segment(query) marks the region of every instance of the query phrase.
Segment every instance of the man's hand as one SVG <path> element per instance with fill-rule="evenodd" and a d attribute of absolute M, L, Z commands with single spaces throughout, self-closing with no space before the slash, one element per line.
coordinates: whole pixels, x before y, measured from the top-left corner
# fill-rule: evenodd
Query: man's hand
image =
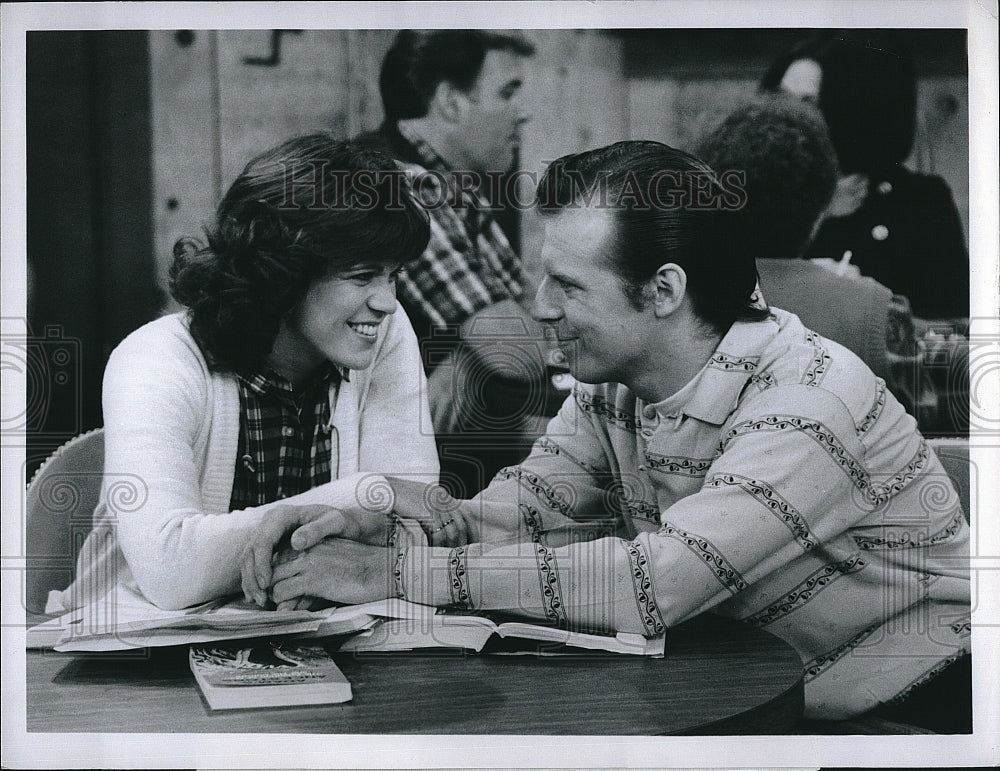
<path fill-rule="evenodd" d="M 285 603 L 304 597 L 321 597 L 338 603 L 357 604 L 383 599 L 391 595 L 391 562 L 396 555 L 386 548 L 362 544 L 342 539 L 331 539 L 320 543 L 275 566 L 273 572 L 273 585 L 270 591 L 271 599 L 280 607 Z"/>
<path fill-rule="evenodd" d="M 463 501 L 452 497 L 442 485 L 392 477 L 387 477 L 394 494 L 394 514 L 403 519 L 417 520 L 428 535 L 431 545 L 444 545 L 453 543 L 464 532 L 463 527 L 465 522 Z"/>
<path fill-rule="evenodd" d="M 322 505 L 308 505 L 304 506 L 284 505 L 273 508 L 245 551 L 241 574 L 241 585 L 246 599 L 265 607 L 267 602 L 267 589 L 272 584 L 272 567 L 275 555 L 287 537 L 293 550 L 302 551 L 329 537 L 336 537 L 383 545 L 388 537 L 389 518 L 367 512 L 353 513 Z"/>

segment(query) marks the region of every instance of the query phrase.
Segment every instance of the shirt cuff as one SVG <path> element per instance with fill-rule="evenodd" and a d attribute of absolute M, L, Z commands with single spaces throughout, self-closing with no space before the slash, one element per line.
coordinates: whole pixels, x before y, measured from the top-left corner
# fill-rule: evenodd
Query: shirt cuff
<path fill-rule="evenodd" d="M 428 545 L 428 538 L 421 524 L 415 520 L 402 518 L 396 515 L 392 515 L 392 520 L 390 524 L 387 546 L 391 548 L 403 549 L 413 546 L 423 547 Z"/>
<path fill-rule="evenodd" d="M 473 606 L 467 599 L 463 602 L 453 596 L 451 576 L 455 573 L 453 569 L 456 549 L 441 547 L 426 547 L 413 546 L 398 550 L 394 567 L 395 594 L 399 597 L 415 603 L 439 607 L 459 605 L 469 608 Z"/>

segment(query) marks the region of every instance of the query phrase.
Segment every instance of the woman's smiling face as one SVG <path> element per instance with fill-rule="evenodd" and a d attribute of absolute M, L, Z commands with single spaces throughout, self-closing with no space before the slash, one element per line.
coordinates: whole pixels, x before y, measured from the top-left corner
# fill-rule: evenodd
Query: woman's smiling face
<path fill-rule="evenodd" d="M 307 373 L 326 361 L 348 369 L 361 370 L 371 365 L 381 323 L 396 310 L 396 281 L 399 265 L 361 265 L 314 281 L 299 304 L 283 319 L 268 362 L 282 373 Z"/>

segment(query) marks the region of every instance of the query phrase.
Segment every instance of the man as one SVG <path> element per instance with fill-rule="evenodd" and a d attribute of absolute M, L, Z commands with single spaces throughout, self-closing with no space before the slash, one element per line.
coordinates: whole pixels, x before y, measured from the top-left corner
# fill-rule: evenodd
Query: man
<path fill-rule="evenodd" d="M 521 127 L 528 119 L 523 106 L 524 59 L 535 52 L 530 42 L 518 36 L 479 30 L 400 31 L 384 59 L 379 81 L 386 119 L 380 130 L 358 138 L 403 162 L 432 218 L 432 239 L 420 258 L 406 265 L 399 281 L 399 297 L 422 343 L 434 429 L 439 436 L 444 478 L 455 489 L 473 493 L 482 488 L 499 468 L 522 459 L 544 424 L 536 415 L 552 415 L 566 393 L 554 393 L 547 383 L 546 352 L 541 330 L 522 307 L 527 281 L 520 261 L 494 216 L 503 199 L 504 174 L 513 168 Z M 458 436 L 464 432 L 479 432 L 479 438 Z"/>
<path fill-rule="evenodd" d="M 807 327 L 850 348 L 885 382 L 912 415 L 933 421 L 938 396 L 916 366 L 917 347 L 914 323 L 907 300 L 871 278 L 840 274 L 803 258 L 833 194 L 837 178 L 837 156 L 820 113 L 812 105 L 778 95 L 758 99 L 738 108 L 701 141 L 696 154 L 720 174 L 739 171 L 747 201 L 740 211 L 745 247 L 756 255 L 762 293 L 770 304 L 795 313 Z"/>
<path fill-rule="evenodd" d="M 553 330 L 579 384 L 523 464 L 500 473 L 487 489 L 470 501 L 453 501 L 413 482 L 393 481 L 395 513 L 420 524 L 419 529 L 346 512 L 288 510 L 267 523 L 244 564 L 243 591 L 260 601 L 290 602 L 305 594 L 354 603 L 392 595 L 431 605 L 503 610 L 579 628 L 654 634 L 708 610 L 766 629 L 795 645 L 805 664 L 806 716 L 841 719 L 906 695 L 969 652 L 968 528 L 958 498 L 939 462 L 895 398 L 854 354 L 804 327 L 796 316 L 754 304 L 755 258 L 741 244 L 738 189 L 723 186 L 698 159 L 655 142 L 624 142 L 555 161 L 538 185 L 539 208 L 547 217 L 542 255 L 545 272 L 533 309 L 535 317 Z M 282 563 L 271 569 L 271 550 L 283 534 L 301 524 Z"/>

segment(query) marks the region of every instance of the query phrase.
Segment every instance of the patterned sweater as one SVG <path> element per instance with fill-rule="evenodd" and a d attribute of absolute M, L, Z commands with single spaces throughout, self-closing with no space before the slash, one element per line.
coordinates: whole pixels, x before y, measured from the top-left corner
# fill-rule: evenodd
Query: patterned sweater
<path fill-rule="evenodd" d="M 678 393 L 657 404 L 645 404 L 621 384 L 579 386 L 523 464 L 502 470 L 486 490 L 447 516 L 456 522 L 433 535 L 433 545 L 402 548 L 397 561 L 397 590 L 408 599 L 432 604 L 503 610 L 586 628 L 654 634 L 707 610 L 766 629 L 794 645 L 805 664 L 806 716 L 832 719 L 853 715 L 900 696 L 969 649 L 969 531 L 954 487 L 910 418 L 871 370 L 845 348 L 806 329 L 796 316 L 775 309 L 770 321 L 735 324 L 700 373 Z"/>

